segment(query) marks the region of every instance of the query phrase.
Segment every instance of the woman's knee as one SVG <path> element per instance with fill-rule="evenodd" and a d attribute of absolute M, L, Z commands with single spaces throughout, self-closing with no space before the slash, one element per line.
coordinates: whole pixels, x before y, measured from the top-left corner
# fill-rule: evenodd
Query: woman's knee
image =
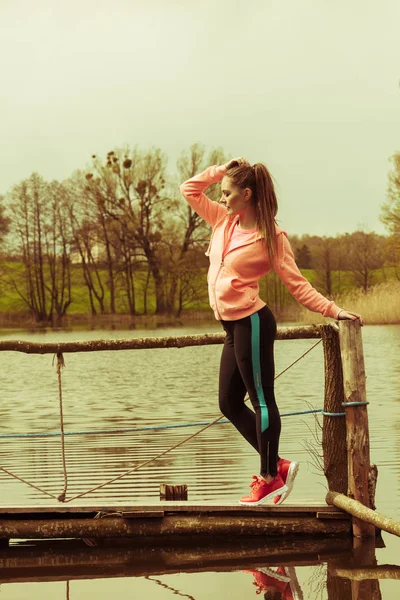
<path fill-rule="evenodd" d="M 225 417 L 231 421 L 235 420 L 235 419 L 240 413 L 243 408 L 237 403 L 232 402 L 232 397 L 228 394 L 224 393 L 220 393 L 219 398 L 219 407 L 221 412 Z"/>

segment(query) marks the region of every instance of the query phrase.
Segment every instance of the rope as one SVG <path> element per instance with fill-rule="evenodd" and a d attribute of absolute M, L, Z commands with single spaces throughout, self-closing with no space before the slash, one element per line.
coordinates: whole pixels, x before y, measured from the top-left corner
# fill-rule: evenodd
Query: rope
<path fill-rule="evenodd" d="M 65 500 L 66 503 L 98 490 L 138 470 L 151 463 L 184 444 L 203 432 L 211 426 L 222 420 L 222 415 L 210 423 L 205 426 L 201 429 L 183 440 L 152 458 L 147 460 L 130 470 L 88 490 L 88 491 L 80 493 Z M 274 379 L 276 380 L 280 376 L 307 354 L 323 340 L 319 339 L 318 341 L 285 369 L 278 374 Z"/>
<path fill-rule="evenodd" d="M 190 436 L 178 443 L 164 451 L 153 457 L 143 462 L 130 470 L 86 491 L 71 497 L 65 500 L 65 502 L 69 502 L 76 499 L 84 496 L 95 491 L 104 487 L 138 470 L 160 458 L 175 449 L 181 446 L 185 443 L 204 431 L 222 419 L 222 417 L 218 417 L 218 418 Z"/>
<path fill-rule="evenodd" d="M 65 367 L 65 363 L 64 358 L 62 353 L 58 352 L 57 354 L 53 356 L 53 366 L 55 357 L 57 357 L 57 364 L 56 369 L 58 381 L 59 400 L 60 418 L 61 442 L 62 459 L 64 480 L 64 487 L 62 493 L 58 497 L 58 501 L 63 502 L 65 501 L 66 493 L 67 492 L 68 480 L 66 464 L 65 446 L 64 423 L 63 415 L 62 392 L 61 369 Z"/>
<path fill-rule="evenodd" d="M 164 588 L 172 592 L 172 594 L 181 596 L 185 598 L 189 598 L 191 600 L 195 600 L 195 598 L 191 595 L 183 593 L 177 589 L 169 586 L 162 582 L 161 580 L 154 578 L 154 576 L 145 576 L 144 579 L 151 581 Z"/>
<path fill-rule="evenodd" d="M 23 483 L 24 483 L 29 486 L 56 500 L 58 499 L 56 496 L 37 486 L 25 480 L 14 473 L 11 472 L 5 468 L 1 466 L 0 465 L 0 470 L 4 471 L 7 474 Z"/>
<path fill-rule="evenodd" d="M 320 343 L 322 342 L 322 338 L 321 338 L 312 346 L 307 350 L 299 357 L 294 361 L 286 368 L 278 374 L 275 378 L 275 380 L 279 377 L 295 364 L 298 362 L 312 350 Z"/>
<path fill-rule="evenodd" d="M 97 435 L 134 433 L 146 431 L 156 431 L 168 429 L 182 428 L 209 425 L 209 421 L 198 422 L 167 425 L 149 426 L 137 428 L 106 429 L 104 430 L 86 430 L 73 432 L 64 432 L 64 436 Z M 44 438 L 59 437 L 63 434 L 59 432 L 50 432 L 46 433 L 26 433 L 4 434 L 0 434 L 0 439 L 27 438 Z M 324 413 L 323 409 L 314 409 L 312 410 L 296 411 L 285 413 L 280 413 L 281 418 L 290 416 L 294 416 L 315 413 L 322 413 L 328 416 L 335 415 L 345 415 L 345 413 Z M 215 424 L 225 424 L 230 423 L 229 419 L 223 419 Z"/>

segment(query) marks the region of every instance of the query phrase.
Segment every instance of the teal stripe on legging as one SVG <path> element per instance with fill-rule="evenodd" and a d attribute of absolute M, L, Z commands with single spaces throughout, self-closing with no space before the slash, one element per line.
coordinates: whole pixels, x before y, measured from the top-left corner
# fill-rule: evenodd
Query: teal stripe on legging
<path fill-rule="evenodd" d="M 261 431 L 263 432 L 269 427 L 269 415 L 265 400 L 262 384 L 260 357 L 260 321 L 258 313 L 256 313 L 250 316 L 251 322 L 251 335 L 252 357 L 253 376 L 257 395 L 260 406 L 261 414 Z"/>

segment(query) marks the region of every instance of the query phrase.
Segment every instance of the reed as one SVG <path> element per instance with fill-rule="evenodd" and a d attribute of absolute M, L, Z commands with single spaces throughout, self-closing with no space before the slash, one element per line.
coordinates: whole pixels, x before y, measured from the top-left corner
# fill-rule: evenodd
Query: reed
<path fill-rule="evenodd" d="M 400 323 L 400 281 L 393 280 L 389 282 L 379 284 L 373 287 L 366 293 L 359 289 L 352 290 L 335 297 L 335 301 L 340 307 L 362 315 L 366 324 L 396 324 Z M 326 320 L 323 317 L 302 307 L 296 317 L 296 321 L 305 324 L 322 323 Z"/>

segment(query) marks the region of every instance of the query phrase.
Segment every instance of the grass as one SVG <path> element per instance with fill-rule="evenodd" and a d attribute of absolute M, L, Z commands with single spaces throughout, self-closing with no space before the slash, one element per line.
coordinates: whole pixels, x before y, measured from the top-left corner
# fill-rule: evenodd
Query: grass
<path fill-rule="evenodd" d="M 365 324 L 396 324 L 400 323 L 400 281 L 395 280 L 385 283 L 380 283 L 372 287 L 366 295 L 361 289 L 348 290 L 334 299 L 337 305 L 346 310 L 362 315 Z M 318 323 L 325 323 L 325 318 L 302 307 L 301 308 L 296 318 L 305 324 Z"/>

